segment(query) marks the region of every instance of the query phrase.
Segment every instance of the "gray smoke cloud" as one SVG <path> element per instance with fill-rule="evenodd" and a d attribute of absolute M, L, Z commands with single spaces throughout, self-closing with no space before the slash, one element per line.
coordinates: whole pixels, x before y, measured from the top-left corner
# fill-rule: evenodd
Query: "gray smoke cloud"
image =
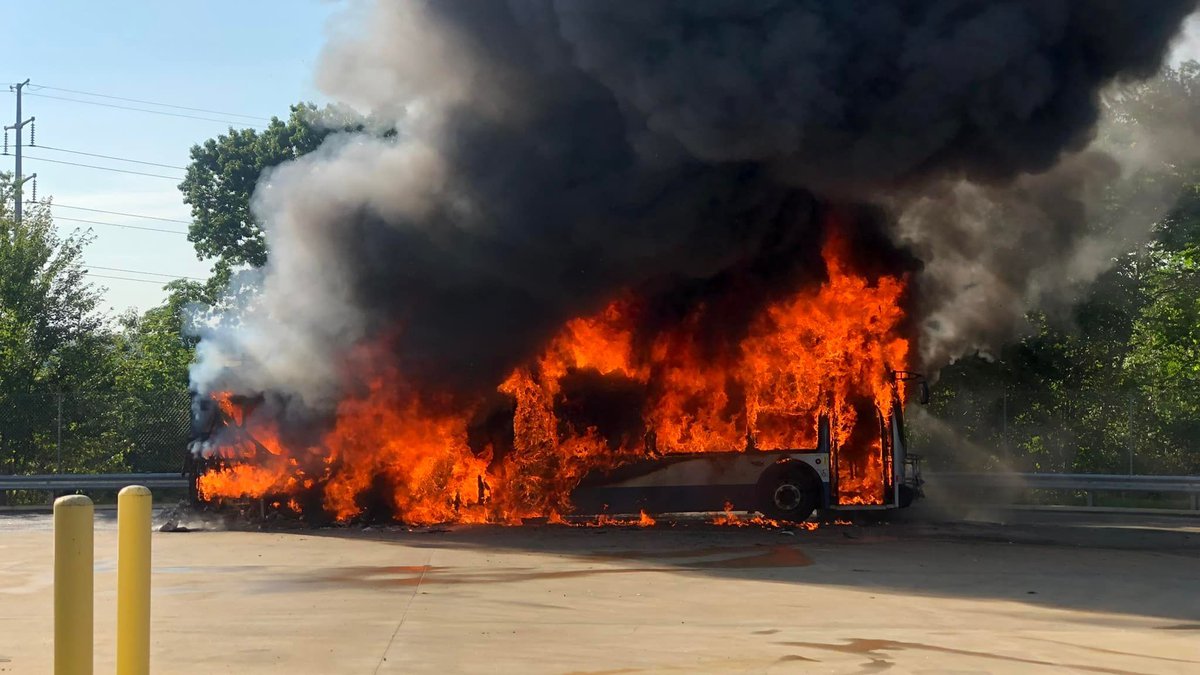
<path fill-rule="evenodd" d="M 958 180 L 930 186 L 902 206 L 897 232 L 927 265 L 922 273 L 918 311 L 923 320 L 921 347 L 924 366 L 934 370 L 965 353 L 985 351 L 1022 332 L 1027 311 L 1038 307 L 1053 310 L 1053 304 L 1067 300 L 1081 284 L 1092 281 L 1130 241 L 1115 229 L 1092 235 L 1090 225 L 1104 204 L 1104 190 L 1119 180 L 1123 169 L 1112 156 L 1094 149 L 1067 156 L 1049 172 L 1022 176 L 1001 187 Z M 1141 219 L 1143 230 L 1150 221 Z"/>
<path fill-rule="evenodd" d="M 1096 138 L 1082 151 L 1066 153 L 1049 171 L 1023 175 L 1001 185 L 978 184 L 959 179 L 924 184 L 919 191 L 892 195 L 891 208 L 900 215 L 893 233 L 927 263 L 922 272 L 918 313 L 922 318 L 921 357 L 932 372 L 963 354 L 991 351 L 1027 330 L 1026 315 L 1031 310 L 1043 310 L 1052 320 L 1070 316 L 1069 308 L 1087 290 L 1087 286 L 1124 255 L 1150 240 L 1155 224 L 1168 213 L 1186 186 L 1179 169 L 1200 162 L 1200 122 L 1196 93 L 1179 87 L 1178 73 L 1169 71 L 1148 84 L 1169 93 L 1156 95 L 1142 119 L 1128 117 L 1121 100 L 1130 96 L 1130 87 L 1114 86 L 1105 91 L 1104 115 L 1097 127 Z"/>
<path fill-rule="evenodd" d="M 870 202 L 891 207 L 895 222 L 863 222 L 910 246 L 927 265 L 919 277 L 932 363 L 994 334 L 996 322 L 980 315 L 999 293 L 1018 315 L 1036 288 L 1051 288 L 1050 256 L 1079 252 L 1090 187 L 1121 172 L 1109 158 L 1087 147 L 1095 136 L 1101 90 L 1115 81 L 1152 75 L 1196 0 L 897 1 L 749 0 L 654 2 L 448 0 L 353 2 L 334 27 L 317 78 L 329 95 L 399 130 L 395 137 L 337 134 L 318 151 L 271 171 L 260 183 L 254 207 L 267 232 L 271 255 L 256 296 L 204 335 L 194 378 L 202 390 L 217 386 L 295 393 L 319 408 L 344 391 L 338 364 L 351 346 L 386 335 L 392 340 L 394 362 L 406 376 L 452 391 L 492 384 L 566 319 L 595 309 L 622 288 L 674 288 L 766 261 L 819 268 L 820 204 Z M 998 249 L 1029 251 L 1043 261 L 1013 268 Z"/>

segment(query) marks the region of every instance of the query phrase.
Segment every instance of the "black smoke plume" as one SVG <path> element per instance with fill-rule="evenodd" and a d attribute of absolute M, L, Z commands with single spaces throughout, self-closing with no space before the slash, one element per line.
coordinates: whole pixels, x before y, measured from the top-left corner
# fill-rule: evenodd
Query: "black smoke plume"
<path fill-rule="evenodd" d="M 854 223 L 885 259 L 912 268 L 899 246 L 911 245 L 931 271 L 952 267 L 950 274 L 919 280 L 930 312 L 954 312 L 969 251 L 997 237 L 1029 248 L 979 256 L 977 264 L 1004 267 L 1014 255 L 1052 255 L 1070 246 L 1079 219 L 1070 212 L 1064 226 L 1053 216 L 972 229 L 948 227 L 940 244 L 938 218 L 902 219 L 912 204 L 933 205 L 956 183 L 1003 191 L 1013 184 L 1053 203 L 1055 194 L 1028 183 L 1089 145 L 1099 114 L 1099 91 L 1116 80 L 1153 75 L 1195 0 L 896 0 L 689 0 L 685 1 L 515 0 L 380 1 L 351 3 L 323 55 L 318 81 L 332 96 L 397 129 L 396 136 L 337 135 L 320 150 L 272 171 L 259 186 L 255 208 L 267 231 L 271 255 L 253 300 L 205 335 L 194 376 L 200 386 L 289 392 L 320 408 L 345 392 L 339 364 L 353 345 L 387 336 L 404 376 L 447 391 L 472 391 L 494 384 L 568 318 L 593 311 L 624 288 L 683 294 L 738 270 L 758 271 L 760 280 L 819 273 L 822 214 L 832 207 L 873 214 Z M 966 325 L 952 334 L 960 345 L 981 339 Z M 956 318 L 942 316 L 934 342 Z"/>

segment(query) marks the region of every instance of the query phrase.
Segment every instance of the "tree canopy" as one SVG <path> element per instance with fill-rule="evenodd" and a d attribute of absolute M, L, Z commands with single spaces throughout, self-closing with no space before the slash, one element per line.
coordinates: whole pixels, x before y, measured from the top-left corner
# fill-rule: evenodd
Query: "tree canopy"
<path fill-rule="evenodd" d="M 81 251 L 90 240 L 86 233 L 59 237 L 46 204 L 31 205 L 18 225 L 11 211 L 14 195 L 11 174 L 0 175 L 0 410 L 6 411 L 0 429 L 0 463 L 15 464 L 46 459 L 17 454 L 17 448 L 29 448 L 37 431 L 46 428 L 42 420 L 49 412 L 46 393 L 79 389 L 105 376 L 103 364 L 109 347 L 103 335 L 104 320 L 97 310 L 100 292 L 86 281 Z"/>
<path fill-rule="evenodd" d="M 115 322 L 99 308 L 101 290 L 89 282 L 82 252 L 92 237 L 90 231 L 59 235 L 48 202 L 30 204 L 17 225 L 11 211 L 13 195 L 11 176 L 0 173 L 0 473 L 14 472 L 164 470 L 178 466 L 188 430 L 188 368 L 196 342 L 181 330 L 186 304 L 203 296 L 200 283 L 179 281 L 168 284 L 169 301 L 140 315 L 132 311 Z"/>
<path fill-rule="evenodd" d="M 315 150 L 333 130 L 322 121 L 320 112 L 310 102 L 292 105 L 287 121 L 276 117 L 261 131 L 249 128 L 235 129 L 192 147 L 191 158 L 184 181 L 179 186 L 185 203 L 191 206 L 193 222 L 189 229 L 189 238 L 201 259 L 216 259 L 218 275 L 227 275 L 230 268 L 241 265 L 256 267 L 264 265 L 268 256 L 267 244 L 260 226 L 251 212 L 251 200 L 259 179 L 265 170 Z"/>
<path fill-rule="evenodd" d="M 97 347 L 95 337 L 103 321 L 97 310 L 100 292 L 86 281 L 82 257 L 83 248 L 90 242 L 90 235 L 81 233 L 60 238 L 50 216 L 48 205 L 39 204 L 27 209 L 20 225 L 15 222 L 10 208 L 14 194 L 10 175 L 4 173 L 0 178 L 0 286 L 0 323 L 3 327 L 0 350 L 5 367 L 0 382 L 3 391 L 11 392 L 37 384 L 52 383 L 59 387 L 77 384 L 79 367 L 89 361 Z"/>

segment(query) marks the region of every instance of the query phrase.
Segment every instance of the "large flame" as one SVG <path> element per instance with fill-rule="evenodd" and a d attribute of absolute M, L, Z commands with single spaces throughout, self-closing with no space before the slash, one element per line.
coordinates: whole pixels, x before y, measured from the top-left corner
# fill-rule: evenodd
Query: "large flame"
<path fill-rule="evenodd" d="M 304 508 L 296 497 L 318 491 L 321 510 L 344 522 L 371 508 L 386 508 L 394 518 L 417 525 L 450 521 L 519 523 L 521 519 L 541 516 L 556 521 L 571 510 L 569 495 L 587 472 L 658 454 L 745 451 L 817 447 L 818 418 L 830 418 L 838 504 L 884 504 L 888 462 L 879 422 L 893 406 L 893 372 L 907 367 L 911 346 L 902 333 L 906 279 L 885 275 L 873 280 L 851 269 L 845 240 L 834 233 L 823 246 L 826 278 L 767 304 L 750 323 L 748 332 L 733 344 L 711 348 L 702 341 L 707 307 L 694 306 L 682 320 L 639 341 L 636 297 L 615 299 L 597 314 L 569 320 L 535 360 L 515 369 L 496 389 L 512 400 L 511 436 L 503 448 L 491 441 L 472 449 L 469 430 L 479 408 L 455 408 L 408 386 L 401 373 L 378 365 L 380 359 L 358 358 L 353 363 L 374 363 L 366 392 L 340 402 L 333 427 L 312 446 L 283 443 L 276 421 L 240 409 L 227 393 L 215 396 L 230 423 L 218 438 L 219 466 L 198 477 L 199 494 L 206 500 L 269 497 L 290 501 L 292 511 Z M 589 403 L 564 390 L 572 374 L 586 374 L 611 388 L 636 392 L 637 426 L 593 423 Z"/>

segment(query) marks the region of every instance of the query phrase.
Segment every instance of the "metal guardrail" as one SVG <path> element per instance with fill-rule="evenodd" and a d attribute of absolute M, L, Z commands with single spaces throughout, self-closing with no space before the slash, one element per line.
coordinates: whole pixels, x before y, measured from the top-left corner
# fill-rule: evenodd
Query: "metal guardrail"
<path fill-rule="evenodd" d="M 988 473 L 930 472 L 925 474 L 927 484 L 942 486 L 952 486 L 955 491 L 972 490 L 1026 490 L 1030 489 L 1079 491 L 1085 493 L 1088 506 L 1093 506 L 1093 493 L 1098 492 L 1186 493 L 1191 496 L 1191 509 L 1200 509 L 1200 476 L 1168 476 L 1046 473 L 1016 473 L 1002 472 Z"/>
<path fill-rule="evenodd" d="M 1200 476 L 1156 476 L 1089 474 L 1029 473 L 1010 473 L 1006 472 L 978 473 L 939 472 L 926 474 L 927 479 L 939 482 L 948 481 L 961 485 L 970 485 L 982 487 L 1045 489 L 1133 491 L 1156 492 L 1200 492 Z"/>
<path fill-rule="evenodd" d="M 1025 473 L 996 472 L 990 473 L 941 472 L 925 472 L 925 482 L 932 486 L 952 486 L 954 490 L 1016 490 L 1035 489 L 1080 491 L 1086 494 L 1088 506 L 1093 506 L 1093 492 L 1183 493 L 1191 495 L 1191 509 L 1200 510 L 1200 476 L 1154 476 L 1091 474 Z M 0 474 L 0 491 L 13 490 L 36 490 L 59 491 L 119 489 L 129 485 L 141 485 L 154 489 L 188 488 L 188 480 L 178 473 L 132 473 L 128 474 L 60 474 L 12 476 Z"/>
<path fill-rule="evenodd" d="M 188 481 L 179 473 L 133 473 L 131 474 L 57 474 L 35 475 L 0 475 L 0 491 L 17 490 L 37 490 L 60 491 L 119 489 L 131 485 L 141 485 L 152 489 L 187 488 Z"/>

